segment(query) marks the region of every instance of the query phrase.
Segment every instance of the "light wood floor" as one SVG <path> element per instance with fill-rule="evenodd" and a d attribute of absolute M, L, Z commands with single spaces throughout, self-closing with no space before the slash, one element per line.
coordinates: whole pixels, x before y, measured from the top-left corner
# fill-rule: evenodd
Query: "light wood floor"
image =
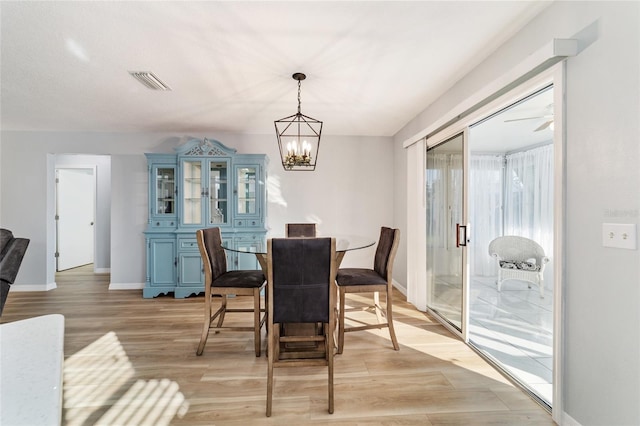
<path fill-rule="evenodd" d="M 519 425 L 554 425 L 551 417 L 526 395 L 512 385 L 470 349 L 428 316 L 409 305 L 402 294 L 396 292 L 394 306 L 396 330 L 401 347 L 400 351 L 393 350 L 386 331 L 348 333 L 345 338 L 345 352 L 335 358 L 335 413 L 328 415 L 326 368 L 282 368 L 275 370 L 273 417 L 265 418 L 266 388 L 266 356 L 255 357 L 251 333 L 211 334 L 202 357 L 195 356 L 203 319 L 203 297 L 180 299 L 165 296 L 143 300 L 140 291 L 108 291 L 109 275 L 93 275 L 89 266 L 57 275 L 57 289 L 47 292 L 10 292 L 0 323 L 59 312 L 65 316 L 65 359 L 63 424 L 68 425 L 284 425 Z M 355 294 L 346 301 L 353 306 L 362 305 L 362 299 Z"/>

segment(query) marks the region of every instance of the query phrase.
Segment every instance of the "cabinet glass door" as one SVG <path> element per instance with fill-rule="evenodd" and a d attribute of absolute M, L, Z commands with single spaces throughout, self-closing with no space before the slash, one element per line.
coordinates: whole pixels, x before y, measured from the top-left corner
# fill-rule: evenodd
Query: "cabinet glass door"
<path fill-rule="evenodd" d="M 228 223 L 229 214 L 228 207 L 228 166 L 227 162 L 211 162 L 209 168 L 209 185 L 208 189 L 209 209 L 209 224 L 223 224 Z"/>
<path fill-rule="evenodd" d="M 257 168 L 249 166 L 236 167 L 237 189 L 237 215 L 257 215 Z"/>
<path fill-rule="evenodd" d="M 154 215 L 175 215 L 175 167 L 157 167 L 155 170 L 155 179 L 156 185 L 154 211 Z"/>
<path fill-rule="evenodd" d="M 192 161 L 186 160 L 182 162 L 183 188 L 182 194 L 183 200 L 183 213 L 182 222 L 185 224 L 200 224 L 202 221 L 202 215 L 203 205 L 202 200 L 203 196 L 202 175 L 202 162 L 199 160 Z"/>

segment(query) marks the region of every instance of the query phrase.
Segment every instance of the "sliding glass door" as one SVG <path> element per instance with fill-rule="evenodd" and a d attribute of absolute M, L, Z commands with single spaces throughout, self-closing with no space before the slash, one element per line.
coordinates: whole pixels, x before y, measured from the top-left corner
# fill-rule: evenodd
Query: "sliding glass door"
<path fill-rule="evenodd" d="M 468 250 L 469 262 L 469 305 L 468 342 L 545 404 L 551 407 L 553 376 L 553 319 L 554 283 L 554 142 L 553 87 L 547 87 L 524 98 L 469 128 L 469 220 L 472 226 Z"/>
<path fill-rule="evenodd" d="M 463 221 L 464 143 L 464 133 L 461 133 L 427 150 L 426 163 L 427 256 L 427 307 L 458 330 L 462 332 L 463 314 L 463 289 L 464 263 L 463 248 L 466 244 L 466 227 Z"/>
<path fill-rule="evenodd" d="M 443 135 L 441 140 L 427 141 L 425 180 L 426 206 L 427 308 L 440 320 L 543 404 L 551 408 L 553 399 L 554 357 L 554 270 L 556 266 L 554 244 L 555 227 L 554 128 L 554 89 L 548 85 L 468 123 L 453 138 Z"/>

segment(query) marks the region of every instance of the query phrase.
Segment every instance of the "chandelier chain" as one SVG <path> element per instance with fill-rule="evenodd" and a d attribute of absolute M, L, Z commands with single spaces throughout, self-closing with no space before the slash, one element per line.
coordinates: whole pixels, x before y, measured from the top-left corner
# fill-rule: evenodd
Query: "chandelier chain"
<path fill-rule="evenodd" d="M 302 81 L 298 80 L 298 114 L 301 114 L 301 82 Z"/>

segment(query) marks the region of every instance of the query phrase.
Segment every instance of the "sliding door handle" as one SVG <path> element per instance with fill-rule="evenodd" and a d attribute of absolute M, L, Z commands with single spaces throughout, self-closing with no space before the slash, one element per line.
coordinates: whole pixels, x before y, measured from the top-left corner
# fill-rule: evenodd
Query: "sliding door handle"
<path fill-rule="evenodd" d="M 467 226 L 465 225 L 456 224 L 456 247 L 467 246 Z"/>

